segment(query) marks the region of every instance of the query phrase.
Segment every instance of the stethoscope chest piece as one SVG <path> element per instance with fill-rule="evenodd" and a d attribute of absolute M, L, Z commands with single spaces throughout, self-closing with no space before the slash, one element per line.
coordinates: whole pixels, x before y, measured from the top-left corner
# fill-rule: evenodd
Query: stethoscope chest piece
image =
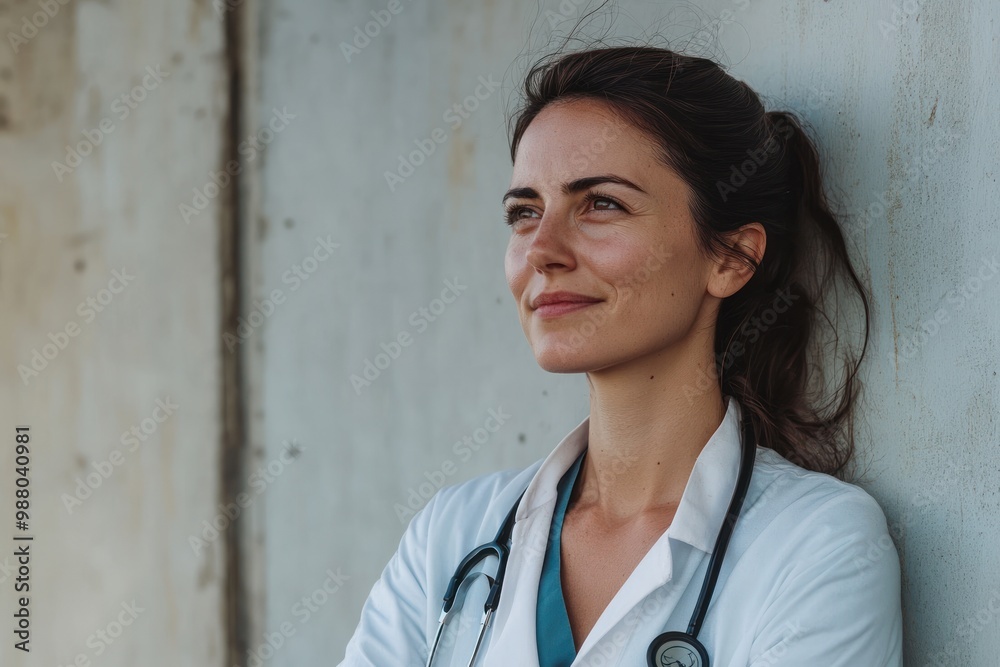
<path fill-rule="evenodd" d="M 696 638 L 684 632 L 673 631 L 661 634 L 654 639 L 649 646 L 647 653 L 647 661 L 648 667 L 709 667 L 709 661 L 707 651 Z"/>

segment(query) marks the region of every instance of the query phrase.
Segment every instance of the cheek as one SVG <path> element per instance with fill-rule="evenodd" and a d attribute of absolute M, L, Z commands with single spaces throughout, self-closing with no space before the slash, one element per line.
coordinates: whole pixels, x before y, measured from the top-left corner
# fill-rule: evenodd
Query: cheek
<path fill-rule="evenodd" d="M 504 260 L 504 267 L 506 279 L 510 290 L 515 297 L 519 297 L 524 288 L 525 280 L 525 273 L 524 268 L 525 264 L 523 256 L 519 254 L 515 246 L 511 243 L 508 247 Z"/>
<path fill-rule="evenodd" d="M 668 270 L 668 266 L 662 261 L 658 261 L 651 254 L 649 245 L 645 242 L 622 238 L 623 239 L 609 239 L 591 254 L 590 264 L 594 272 L 603 279 L 617 291 L 619 297 L 630 301 L 641 295 L 645 299 L 650 287 L 662 281 L 664 272 Z"/>
<path fill-rule="evenodd" d="M 625 317 L 651 318 L 655 321 L 673 312 L 680 316 L 681 311 L 688 310 L 691 300 L 697 299 L 702 267 L 687 249 L 668 245 L 657 239 L 641 243 L 609 244 L 603 249 L 594 269 L 615 289 Z"/>

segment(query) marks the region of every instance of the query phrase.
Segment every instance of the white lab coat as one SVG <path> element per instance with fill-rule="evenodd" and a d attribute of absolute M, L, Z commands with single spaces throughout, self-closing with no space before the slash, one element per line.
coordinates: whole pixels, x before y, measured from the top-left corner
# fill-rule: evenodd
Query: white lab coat
<path fill-rule="evenodd" d="M 713 598 L 698 638 L 708 651 L 712 667 L 902 667 L 902 631 L 899 561 L 881 508 L 866 491 L 831 476 L 804 470 L 769 449 L 758 447 L 751 485 L 725 557 Z M 440 490 L 411 520 L 395 553 L 372 588 L 341 667 L 423 667 L 437 628 L 444 592 L 459 562 L 474 548 L 493 539 L 514 501 L 528 487 L 516 515 L 509 563 L 499 605 L 476 662 L 484 667 L 538 667 L 535 607 L 539 578 L 556 498 L 556 484 L 587 443 L 589 416 L 570 432 L 547 457 L 525 469 L 490 473 Z M 572 667 L 644 666 L 649 642 L 665 630 L 686 630 L 738 475 L 740 404 L 730 396 L 726 416 L 699 455 L 671 525 L 647 553 L 601 615 L 578 652 Z M 479 628 L 487 587 L 484 576 L 471 580 L 462 613 L 451 618 L 434 665 L 467 665 Z M 494 574 L 496 560 L 491 558 L 479 569 Z"/>

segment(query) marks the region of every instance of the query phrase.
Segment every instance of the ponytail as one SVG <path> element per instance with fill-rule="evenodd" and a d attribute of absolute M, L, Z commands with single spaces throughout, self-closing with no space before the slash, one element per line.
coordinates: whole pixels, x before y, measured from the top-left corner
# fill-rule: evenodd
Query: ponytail
<path fill-rule="evenodd" d="M 818 151 L 797 116 L 789 111 L 766 112 L 766 124 L 781 145 L 775 155 L 779 173 L 784 174 L 784 190 L 791 205 L 787 207 L 788 224 L 773 227 L 787 233 L 772 253 L 771 232 L 764 256 L 750 284 L 722 304 L 716 331 L 717 368 L 723 393 L 737 398 L 751 419 L 759 440 L 802 467 L 841 476 L 855 452 L 852 415 L 859 382 L 856 376 L 868 345 L 870 313 L 868 295 L 850 260 L 844 236 L 824 192 Z M 858 297 L 864 312 L 864 342 L 859 356 L 846 355 L 843 381 L 829 393 L 818 357 L 828 349 L 820 343 L 820 324 L 829 324 L 835 348 L 840 345 L 835 323 L 823 303 L 836 295 L 836 278 L 845 278 Z"/>

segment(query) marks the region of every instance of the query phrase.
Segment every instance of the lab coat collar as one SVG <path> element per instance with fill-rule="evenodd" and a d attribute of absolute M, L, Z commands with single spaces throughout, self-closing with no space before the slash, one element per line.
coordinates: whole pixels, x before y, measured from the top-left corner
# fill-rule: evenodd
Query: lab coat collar
<path fill-rule="evenodd" d="M 740 440 L 741 406 L 734 397 L 728 396 L 725 416 L 698 456 L 667 534 L 671 538 L 688 544 L 707 553 L 711 553 L 729 505 L 738 475 L 741 449 Z M 522 521 L 540 508 L 555 503 L 558 482 L 588 444 L 589 430 L 589 414 L 568 434 L 558 444 L 543 461 L 527 488 L 516 513 L 516 521 Z"/>
<path fill-rule="evenodd" d="M 684 542 L 706 553 L 711 553 L 733 492 L 738 474 L 740 454 L 740 405 L 733 397 L 727 397 L 727 411 L 722 421 L 697 458 L 672 523 L 653 545 L 602 613 L 581 646 L 574 664 L 585 664 L 591 651 L 614 627 L 651 594 L 673 580 L 674 586 L 661 591 L 660 604 L 673 609 L 691 579 L 698 560 L 685 559 L 686 567 L 675 572 L 672 541 Z M 587 445 L 589 430 L 589 415 L 569 433 L 543 461 L 528 484 L 515 516 L 511 552 L 504 588 L 513 591 L 502 595 L 496 617 L 497 630 L 491 641 L 485 667 L 498 667 L 509 664 L 537 664 L 536 621 L 538 583 L 557 494 L 557 483 Z"/>

